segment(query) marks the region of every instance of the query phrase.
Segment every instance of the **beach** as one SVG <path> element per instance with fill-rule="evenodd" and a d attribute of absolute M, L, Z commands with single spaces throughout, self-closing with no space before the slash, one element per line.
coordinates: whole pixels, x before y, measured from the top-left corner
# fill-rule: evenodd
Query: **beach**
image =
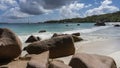
<path fill-rule="evenodd" d="M 18 26 L 17 24 L 9 25 L 4 26 L 4 27 L 9 26 L 9 28 L 13 30 L 18 36 L 22 42 L 22 49 L 28 45 L 29 45 L 29 43 L 25 43 L 25 42 L 29 36 L 33 35 L 36 36 L 40 37 L 42 41 L 43 40 L 50 39 L 54 33 L 63 34 L 70 34 L 79 32 L 80 33 L 80 37 L 84 40 L 83 41 L 77 42 L 74 43 L 75 47 L 75 53 L 80 53 L 95 54 L 107 56 L 112 57 L 115 61 L 117 65 L 117 68 L 119 68 L 120 66 L 120 60 L 119 56 L 120 52 L 120 45 L 119 47 L 120 41 L 119 43 L 120 39 L 120 30 L 118 29 L 120 29 L 118 26 L 117 28 L 110 24 L 107 24 L 107 26 L 103 26 L 97 27 L 93 26 L 92 22 L 91 24 L 82 24 L 79 26 L 78 26 L 75 24 L 69 24 L 68 23 L 69 27 L 65 26 L 67 24 L 61 24 L 61 26 L 57 25 L 59 24 L 54 24 L 54 28 L 53 25 L 51 28 L 51 26 L 47 29 L 46 30 L 48 31 L 43 33 L 39 33 L 38 34 L 39 30 L 45 29 L 47 27 L 42 27 L 43 25 L 42 23 L 41 27 L 40 29 L 40 24 L 38 27 L 36 24 L 32 25 L 26 25 L 25 30 L 24 29 L 20 30 L 22 28 L 18 27 L 15 29 L 13 29 L 15 25 Z M 64 61 L 65 64 L 69 64 L 69 62 L 71 59 L 73 55 L 70 56 L 58 58 L 55 59 L 60 60 Z M 22 51 L 21 57 L 25 56 L 27 53 L 28 52 Z M 56 26 L 59 26 L 58 31 L 56 28 L 55 30 Z M 50 24 L 43 24 L 45 25 L 47 25 L 48 28 L 48 26 Z M 32 31 L 31 29 L 30 31 L 31 27 L 33 27 Z M 23 25 L 22 23 L 21 27 Z M 82 25 L 84 26 L 81 26 Z"/>

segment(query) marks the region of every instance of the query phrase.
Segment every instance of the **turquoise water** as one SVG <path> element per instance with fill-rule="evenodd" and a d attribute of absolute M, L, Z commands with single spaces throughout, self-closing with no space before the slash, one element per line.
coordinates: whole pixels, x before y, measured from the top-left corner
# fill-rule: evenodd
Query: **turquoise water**
<path fill-rule="evenodd" d="M 77 24 L 79 23 L 54 23 L 50 24 L 46 23 L 38 24 L 27 24 L 23 23 L 21 24 L 0 24 L 0 28 L 8 28 L 12 30 L 18 35 L 19 35 L 20 39 L 21 38 L 24 42 L 26 38 L 27 39 L 30 35 L 34 35 L 39 36 L 44 39 L 49 38 L 55 33 L 64 33 L 71 34 L 76 32 L 80 32 L 81 34 L 81 36 L 87 37 L 91 36 L 104 37 L 116 37 L 116 38 L 120 37 L 120 27 L 115 27 L 111 24 L 107 24 L 107 26 L 103 26 L 99 27 L 94 26 L 94 23 L 80 23 L 79 27 Z M 41 30 L 45 30 L 48 32 L 42 33 L 37 33 Z M 69 26 L 66 26 L 67 25 Z"/>
<path fill-rule="evenodd" d="M 46 30 L 48 32 L 62 32 L 74 30 L 78 30 L 81 29 L 82 30 L 83 29 L 90 28 L 94 25 L 90 23 L 87 23 L 83 24 L 83 23 L 79 25 L 81 26 L 77 26 L 78 23 L 60 23 L 62 24 L 58 23 L 56 23 L 52 24 L 54 23 L 50 24 L 46 24 L 48 23 L 42 24 L 29 24 L 25 23 L 27 24 L 23 23 L 21 24 L 0 24 L 0 27 L 3 28 L 8 28 L 12 30 L 16 33 L 20 35 L 25 35 L 33 33 L 37 33 L 41 30 Z M 69 26 L 66 26 L 67 25 Z"/>

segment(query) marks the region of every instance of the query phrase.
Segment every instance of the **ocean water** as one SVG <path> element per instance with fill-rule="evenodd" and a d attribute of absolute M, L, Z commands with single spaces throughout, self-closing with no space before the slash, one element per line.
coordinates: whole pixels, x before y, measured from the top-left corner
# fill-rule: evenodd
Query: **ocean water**
<path fill-rule="evenodd" d="M 107 26 L 102 26 L 98 27 L 94 26 L 94 23 L 80 23 L 79 27 L 77 24 L 79 23 L 50 23 L 52 24 L 47 23 L 35 24 L 21 23 L 17 24 L 13 23 L 15 24 L 11 23 L 13 24 L 0 24 L 0 28 L 8 28 L 15 32 L 20 38 L 22 41 L 23 42 L 31 35 L 33 35 L 41 37 L 42 39 L 46 39 L 51 37 L 54 33 L 60 33 L 64 34 L 62 33 L 66 34 L 64 33 L 71 34 L 76 32 L 80 32 L 82 37 L 87 37 L 87 38 L 91 37 L 89 38 L 98 37 L 105 37 L 109 38 L 113 37 L 111 38 L 116 38 L 120 37 L 120 28 L 118 27 L 114 27 L 111 23 L 107 23 Z M 45 30 L 48 32 L 42 33 L 37 33 L 41 30 Z"/>

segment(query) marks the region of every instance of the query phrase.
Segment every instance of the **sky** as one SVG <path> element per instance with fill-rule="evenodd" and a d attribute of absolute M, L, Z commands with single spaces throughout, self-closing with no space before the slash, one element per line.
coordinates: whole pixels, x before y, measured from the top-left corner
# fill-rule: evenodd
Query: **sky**
<path fill-rule="evenodd" d="M 27 23 L 28 21 L 32 23 L 41 22 L 49 20 L 57 20 L 71 18 L 81 17 L 82 18 L 88 16 L 104 14 L 108 13 L 112 13 L 120 10 L 120 0 L 0 0 L 0 22 L 15 23 Z"/>

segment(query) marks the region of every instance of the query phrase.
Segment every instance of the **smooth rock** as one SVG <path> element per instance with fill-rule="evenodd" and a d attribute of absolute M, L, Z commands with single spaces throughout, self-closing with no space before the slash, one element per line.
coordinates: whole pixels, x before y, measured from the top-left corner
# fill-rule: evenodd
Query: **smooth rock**
<path fill-rule="evenodd" d="M 92 54 L 78 53 L 74 55 L 71 60 L 69 64 L 72 68 L 117 68 L 116 65 L 115 61 L 111 58 L 106 56 L 96 55 Z"/>
<path fill-rule="evenodd" d="M 6 60 L 12 60 L 16 58 L 20 55 L 22 51 L 21 47 L 22 47 L 21 41 L 20 40 L 16 34 L 10 30 L 6 28 L 0 28 L 0 62 L 2 62 Z"/>
<path fill-rule="evenodd" d="M 66 36 L 62 36 L 54 37 L 54 38 L 42 41 L 35 42 L 31 44 L 24 48 L 24 50 L 25 50 L 30 54 L 39 54 L 45 51 L 48 51 L 49 49 L 50 53 L 50 58 L 55 58 L 67 56 L 72 55 L 75 53 L 75 49 L 73 39 L 71 36 L 72 35 L 64 35 Z"/>
<path fill-rule="evenodd" d="M 44 52 L 40 54 L 32 56 L 31 59 L 27 64 L 27 68 L 48 68 L 48 64 L 49 56 L 49 51 L 45 51 L 47 52 Z"/>

